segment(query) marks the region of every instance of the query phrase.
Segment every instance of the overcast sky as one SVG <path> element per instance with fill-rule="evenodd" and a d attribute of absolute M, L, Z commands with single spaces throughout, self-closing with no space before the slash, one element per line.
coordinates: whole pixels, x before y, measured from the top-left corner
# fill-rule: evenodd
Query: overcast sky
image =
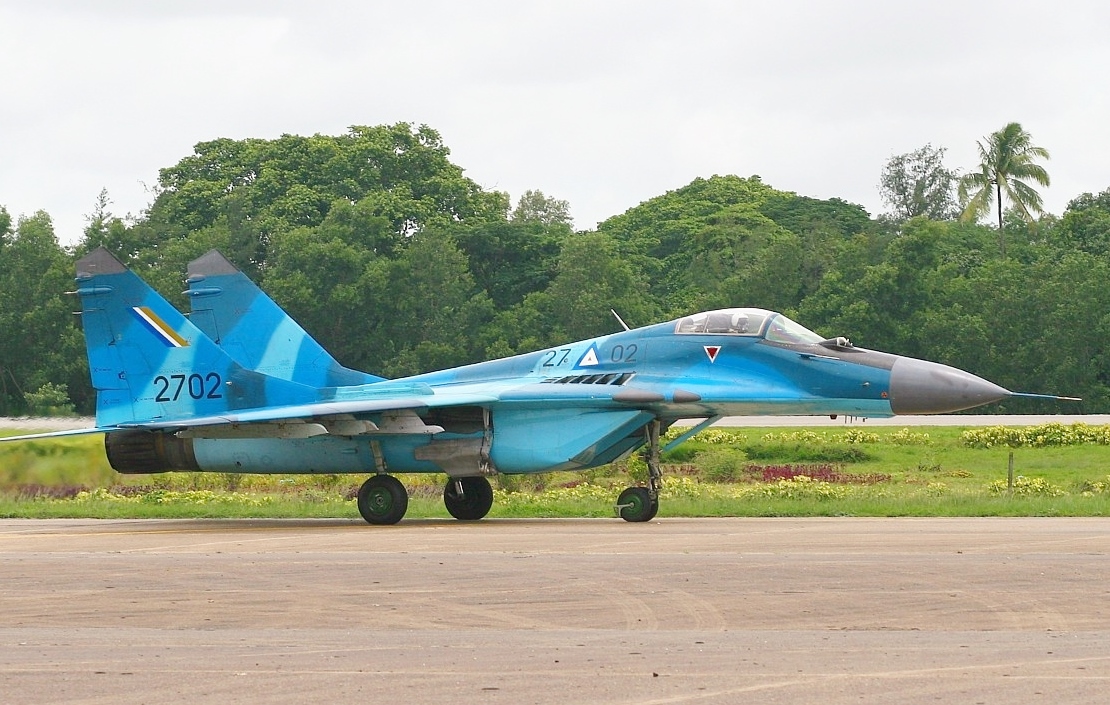
<path fill-rule="evenodd" d="M 569 201 L 576 226 L 582 230 L 700 176 L 757 174 L 777 188 L 819 198 L 839 197 L 862 205 L 874 215 L 883 211 L 876 186 L 885 160 L 928 143 L 948 148 L 947 165 L 967 170 L 976 163 L 976 141 L 1016 120 L 1053 156 L 1046 164 L 1053 185 L 1043 193 L 1047 210 L 1059 214 L 1077 194 L 1110 189 L 1110 3 L 947 0 L 755 1 L 449 0 L 173 0 L 0 0 L 0 201 L 14 217 L 47 210 L 63 243 L 77 239 L 102 187 L 107 189 L 114 215 L 139 214 L 150 202 L 158 173 L 191 153 L 194 144 L 213 139 L 344 133 L 349 125 L 427 124 L 441 133 L 455 163 L 484 188 L 507 191 L 515 201 L 528 188 Z"/>

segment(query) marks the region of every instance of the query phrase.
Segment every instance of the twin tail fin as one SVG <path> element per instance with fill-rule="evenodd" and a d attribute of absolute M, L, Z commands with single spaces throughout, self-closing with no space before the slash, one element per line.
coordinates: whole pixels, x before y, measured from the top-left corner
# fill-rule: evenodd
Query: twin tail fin
<path fill-rule="evenodd" d="M 92 383 L 97 392 L 97 426 L 101 428 L 177 422 L 187 426 L 191 419 L 212 417 L 237 411 L 316 402 L 320 394 L 314 387 L 262 374 L 240 364 L 107 250 L 99 247 L 78 261 L 76 279 Z"/>

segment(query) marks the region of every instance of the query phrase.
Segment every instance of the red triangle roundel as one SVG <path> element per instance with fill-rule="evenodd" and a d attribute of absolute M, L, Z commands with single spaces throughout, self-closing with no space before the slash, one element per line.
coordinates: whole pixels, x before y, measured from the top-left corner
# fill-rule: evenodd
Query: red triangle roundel
<path fill-rule="evenodd" d="M 721 346 L 717 345 L 707 345 L 703 347 L 711 363 L 715 362 L 715 360 L 720 351 Z"/>

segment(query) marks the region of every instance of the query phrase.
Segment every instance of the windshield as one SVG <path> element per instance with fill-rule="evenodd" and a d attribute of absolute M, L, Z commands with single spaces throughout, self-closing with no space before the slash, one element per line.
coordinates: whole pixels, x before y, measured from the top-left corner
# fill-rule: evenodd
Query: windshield
<path fill-rule="evenodd" d="M 765 336 L 768 341 L 774 342 L 795 344 L 799 343 L 814 344 L 822 342 L 824 338 L 781 314 L 775 314 L 768 328 Z"/>

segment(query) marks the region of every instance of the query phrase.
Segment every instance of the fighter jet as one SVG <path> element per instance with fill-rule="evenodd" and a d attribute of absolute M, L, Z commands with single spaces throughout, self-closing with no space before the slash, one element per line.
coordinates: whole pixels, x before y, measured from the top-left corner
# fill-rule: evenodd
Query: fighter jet
<path fill-rule="evenodd" d="M 217 252 L 191 263 L 189 277 L 192 319 L 187 318 L 102 247 L 77 262 L 77 288 L 92 382 L 97 394 L 96 427 L 0 439 L 4 441 L 103 432 L 108 461 L 118 472 L 353 473 L 370 475 L 357 494 L 360 514 L 370 524 L 393 524 L 403 519 L 409 498 L 396 473 L 445 473 L 444 506 L 458 520 L 484 518 L 494 502 L 488 476 L 594 468 L 643 449 L 649 472 L 647 485 L 625 488 L 617 500 L 618 515 L 630 522 L 649 521 L 658 512 L 662 453 L 727 415 L 848 415 L 867 417 L 954 412 L 1017 396 L 1047 396 L 1012 392 L 970 373 L 944 365 L 856 347 L 843 337 L 826 339 L 781 314 L 753 307 L 716 310 L 502 359 L 392 380 L 344 368 L 267 296 Z M 662 448 L 660 434 L 682 418 L 702 421 Z"/>

